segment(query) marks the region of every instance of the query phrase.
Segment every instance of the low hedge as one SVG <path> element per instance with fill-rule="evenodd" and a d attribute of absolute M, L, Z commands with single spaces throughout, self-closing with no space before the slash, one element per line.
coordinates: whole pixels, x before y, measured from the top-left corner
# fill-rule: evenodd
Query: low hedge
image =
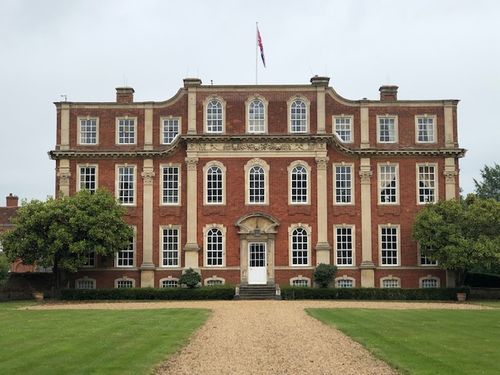
<path fill-rule="evenodd" d="M 469 293 L 470 289 L 466 287 L 458 288 L 437 288 L 415 289 L 391 288 L 321 288 L 291 287 L 281 287 L 281 294 L 283 299 L 288 300 L 311 299 L 334 299 L 357 300 L 456 300 L 456 293 L 461 292 Z"/>
<path fill-rule="evenodd" d="M 234 298 L 235 290 L 234 286 L 213 286 L 211 287 L 204 287 L 191 289 L 183 288 L 127 288 L 120 289 L 116 288 L 110 289 L 94 289 L 90 290 L 76 289 L 65 289 L 61 291 L 61 299 L 64 300 L 230 300 Z"/>
<path fill-rule="evenodd" d="M 467 272 L 465 279 L 465 284 L 471 287 L 488 288 L 500 288 L 500 274 L 483 273 Z"/>

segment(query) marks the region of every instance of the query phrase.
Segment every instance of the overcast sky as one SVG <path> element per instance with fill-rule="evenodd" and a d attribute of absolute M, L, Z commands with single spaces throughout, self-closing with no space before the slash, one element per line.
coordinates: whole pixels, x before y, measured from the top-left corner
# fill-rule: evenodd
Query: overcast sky
<path fill-rule="evenodd" d="M 56 112 L 53 102 L 62 100 L 62 94 L 70 101 L 115 101 L 115 87 L 126 85 L 134 87 L 136 101 L 160 101 L 171 97 L 182 85 L 183 77 L 197 77 L 208 84 L 255 84 L 255 22 L 259 22 L 268 68 L 259 67 L 259 84 L 307 84 L 314 74 L 330 76 L 330 85 L 342 96 L 349 99 L 378 99 L 378 88 L 386 83 L 399 85 L 399 99 L 459 99 L 459 144 L 469 150 L 460 163 L 463 192 L 472 192 L 481 167 L 500 161 L 500 1 L 421 0 L 415 1 L 302 1 L 291 0 L 281 1 L 213 1 L 49 0 L 42 1 L 2 0 L 0 10 L 0 172 L 0 206 L 5 204 L 4 197 L 11 192 L 23 199 L 45 199 L 47 195 L 54 195 L 55 162 L 48 159 L 47 152 L 55 146 Z"/>

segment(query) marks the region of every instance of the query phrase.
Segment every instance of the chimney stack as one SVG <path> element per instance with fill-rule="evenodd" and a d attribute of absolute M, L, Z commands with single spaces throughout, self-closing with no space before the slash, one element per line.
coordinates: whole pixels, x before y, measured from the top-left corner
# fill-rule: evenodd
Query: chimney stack
<path fill-rule="evenodd" d="M 133 99 L 134 89 L 130 87 L 119 87 L 117 88 L 116 89 L 116 102 L 122 104 L 128 104 L 133 103 Z"/>
<path fill-rule="evenodd" d="M 390 85 L 384 85 L 379 88 L 380 94 L 380 101 L 388 102 L 389 101 L 397 101 L 397 98 L 398 86 Z"/>
<path fill-rule="evenodd" d="M 11 192 L 6 198 L 6 206 L 9 207 L 17 207 L 18 205 L 18 197 L 13 195 Z"/>

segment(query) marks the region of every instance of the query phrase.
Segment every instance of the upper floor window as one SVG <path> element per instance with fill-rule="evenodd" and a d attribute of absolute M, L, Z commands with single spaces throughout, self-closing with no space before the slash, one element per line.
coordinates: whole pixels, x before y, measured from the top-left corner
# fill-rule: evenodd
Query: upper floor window
<path fill-rule="evenodd" d="M 92 193 L 96 191 L 97 187 L 97 167 L 95 166 L 80 165 L 78 168 L 78 177 L 79 181 L 78 186 L 78 190 L 87 190 Z"/>
<path fill-rule="evenodd" d="M 418 187 L 418 204 L 435 203 L 436 201 L 436 169 L 435 165 L 430 165 L 427 164 L 423 165 L 417 165 Z"/>
<path fill-rule="evenodd" d="M 179 118 L 172 118 L 168 117 L 170 118 L 163 118 L 162 121 L 162 144 L 171 144 L 176 138 L 179 133 L 180 129 L 180 123 Z"/>
<path fill-rule="evenodd" d="M 207 133 L 223 133 L 223 124 L 224 120 L 223 111 L 223 105 L 220 100 L 216 99 L 211 99 L 206 105 L 206 129 Z"/>
<path fill-rule="evenodd" d="M 425 250 L 422 246 L 419 246 L 419 264 L 422 266 L 437 266 L 438 264 L 437 260 L 433 260 L 428 256 L 426 251 Z"/>
<path fill-rule="evenodd" d="M 377 134 L 379 143 L 397 143 L 397 118 L 394 116 L 377 116 L 378 121 Z"/>
<path fill-rule="evenodd" d="M 118 168 L 117 192 L 117 196 L 118 200 L 121 204 L 127 205 L 131 205 L 135 204 L 135 166 L 120 166 Z"/>
<path fill-rule="evenodd" d="M 309 265 L 309 252 L 310 248 L 309 241 L 309 234 L 306 228 L 300 226 L 295 228 L 291 232 L 291 239 L 290 243 L 291 247 L 291 265 L 296 266 L 300 265 L 305 266 Z"/>
<path fill-rule="evenodd" d="M 266 119 L 265 106 L 263 101 L 259 99 L 253 99 L 248 105 L 248 133 L 266 133 Z"/>
<path fill-rule="evenodd" d="M 177 166 L 170 165 L 161 167 L 162 175 L 162 204 L 173 205 L 179 204 L 180 200 L 180 168 Z"/>
<path fill-rule="evenodd" d="M 210 205 L 212 204 L 217 205 L 221 205 L 225 204 L 225 192 L 224 194 L 225 186 L 225 170 L 224 166 L 220 163 L 216 162 L 211 162 L 206 165 L 204 169 L 205 181 L 205 203 Z"/>
<path fill-rule="evenodd" d="M 339 266 L 352 266 L 354 263 L 354 232 L 352 226 L 339 226 L 335 228 L 335 236 L 336 264 Z"/>
<path fill-rule="evenodd" d="M 306 133 L 308 129 L 307 128 L 308 121 L 307 106 L 305 102 L 300 99 L 296 99 L 291 103 L 290 108 L 290 133 Z"/>
<path fill-rule="evenodd" d="M 136 118 L 118 118 L 117 121 L 117 144 L 136 144 Z"/>
<path fill-rule="evenodd" d="M 79 144 L 86 145 L 93 145 L 98 143 L 98 118 L 79 118 Z"/>
<path fill-rule="evenodd" d="M 129 243 L 126 249 L 118 251 L 116 254 L 116 267 L 133 267 L 134 265 L 135 243 L 135 233 L 130 239 Z"/>
<path fill-rule="evenodd" d="M 207 228 L 205 235 L 205 266 L 224 266 L 224 236 L 223 232 L 220 228 L 216 227 Z"/>
<path fill-rule="evenodd" d="M 309 172 L 307 167 L 301 164 L 297 164 L 291 168 L 290 173 L 290 204 L 309 204 Z"/>
<path fill-rule="evenodd" d="M 353 189 L 354 186 L 353 181 L 353 166 L 350 164 L 339 164 L 334 166 L 334 182 L 335 186 L 334 197 L 334 203 L 338 205 L 345 204 L 352 204 L 354 200 Z"/>
<path fill-rule="evenodd" d="M 265 173 L 262 167 L 258 166 L 255 166 L 250 169 L 249 174 L 249 203 L 265 203 Z"/>
<path fill-rule="evenodd" d="M 395 226 L 384 225 L 379 227 L 379 241 L 380 249 L 381 265 L 385 266 L 389 265 L 399 265 L 399 235 L 398 231 L 399 227 Z"/>
<path fill-rule="evenodd" d="M 90 268 L 95 267 L 96 263 L 96 254 L 95 252 L 91 252 L 84 255 L 85 261 L 85 262 L 83 265 L 83 267 L 88 267 Z"/>
<path fill-rule="evenodd" d="M 179 228 L 170 226 L 168 227 L 162 227 L 161 230 L 162 234 L 161 265 L 164 267 L 179 267 L 179 247 L 180 243 L 179 232 Z"/>
<path fill-rule="evenodd" d="M 353 142 L 353 129 L 352 120 L 353 120 L 352 116 L 333 116 L 334 126 L 334 130 L 338 137 L 345 143 L 349 143 Z"/>
<path fill-rule="evenodd" d="M 379 204 L 398 204 L 398 176 L 397 165 L 391 164 L 380 164 L 379 167 Z"/>
<path fill-rule="evenodd" d="M 435 116 L 422 116 L 416 116 L 416 139 L 417 143 L 433 143 L 436 141 L 436 137 Z"/>

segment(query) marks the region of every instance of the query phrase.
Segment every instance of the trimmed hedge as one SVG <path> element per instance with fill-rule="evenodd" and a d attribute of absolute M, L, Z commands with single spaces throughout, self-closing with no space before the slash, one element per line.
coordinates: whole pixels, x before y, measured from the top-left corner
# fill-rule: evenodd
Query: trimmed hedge
<path fill-rule="evenodd" d="M 235 293 L 235 288 L 232 286 L 214 286 L 212 287 L 204 287 L 191 289 L 183 288 L 126 288 L 120 289 L 116 288 L 110 289 L 94 289 L 90 290 L 78 289 L 65 289 L 61 291 L 61 299 L 64 300 L 233 300 Z"/>
<path fill-rule="evenodd" d="M 466 287 L 458 288 L 437 288 L 415 289 L 389 288 L 321 288 L 291 287 L 281 287 L 281 294 L 283 299 L 288 300 L 313 299 L 334 299 L 357 300 L 456 300 L 456 292 L 462 292 L 470 293 L 470 289 Z"/>
<path fill-rule="evenodd" d="M 500 275 L 496 274 L 484 273 L 476 273 L 470 272 L 466 274 L 465 280 L 465 284 L 472 287 L 487 288 L 500 288 Z"/>

